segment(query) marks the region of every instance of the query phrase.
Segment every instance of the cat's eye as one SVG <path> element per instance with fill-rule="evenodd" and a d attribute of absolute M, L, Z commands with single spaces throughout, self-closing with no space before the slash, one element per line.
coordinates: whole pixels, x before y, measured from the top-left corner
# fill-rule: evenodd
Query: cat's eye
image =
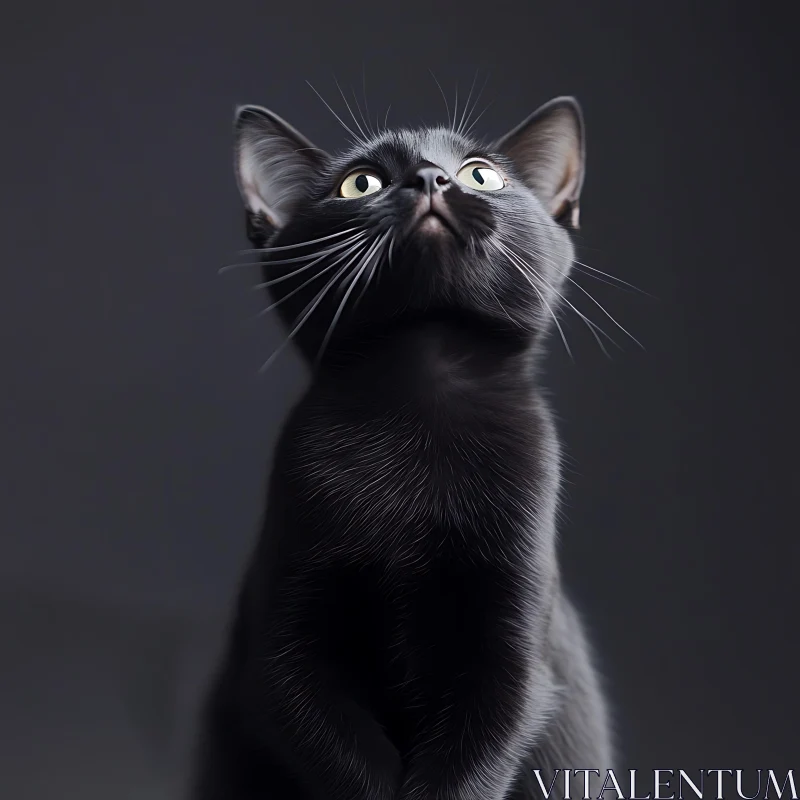
<path fill-rule="evenodd" d="M 353 172 L 344 179 L 339 189 L 339 195 L 344 198 L 352 199 L 367 196 L 376 192 L 382 189 L 384 185 L 382 180 L 375 173 L 364 170 L 358 170 Z"/>
<path fill-rule="evenodd" d="M 480 163 L 472 162 L 462 167 L 457 174 L 457 177 L 460 182 L 473 189 L 480 191 L 494 191 L 504 188 L 505 184 L 504 180 L 498 172 L 484 163 Z"/>

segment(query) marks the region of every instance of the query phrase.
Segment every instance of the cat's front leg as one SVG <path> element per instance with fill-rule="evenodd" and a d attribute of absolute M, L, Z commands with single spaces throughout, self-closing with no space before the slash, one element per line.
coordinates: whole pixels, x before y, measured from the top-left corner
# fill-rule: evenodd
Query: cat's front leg
<path fill-rule="evenodd" d="M 258 741 L 281 757 L 305 792 L 303 796 L 316 800 L 396 800 L 402 769 L 400 755 L 372 714 L 348 690 L 315 633 L 302 622 L 303 618 L 320 613 L 318 609 L 304 609 L 301 602 L 295 601 L 290 613 L 283 617 L 279 625 L 262 637 L 267 644 L 247 666 L 241 688 Z"/>
<path fill-rule="evenodd" d="M 512 788 L 531 743 L 549 720 L 555 708 L 555 688 L 549 668 L 534 666 L 527 655 L 506 642 L 496 642 L 492 645 L 477 644 L 482 656 L 469 665 L 466 672 L 453 676 L 450 690 L 443 692 L 438 701 L 430 707 L 426 722 L 414 744 L 398 800 L 503 800 Z"/>

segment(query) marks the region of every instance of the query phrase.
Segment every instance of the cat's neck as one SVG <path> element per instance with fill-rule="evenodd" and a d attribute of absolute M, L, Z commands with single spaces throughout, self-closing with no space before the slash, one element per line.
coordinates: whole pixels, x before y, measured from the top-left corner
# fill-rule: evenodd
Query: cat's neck
<path fill-rule="evenodd" d="M 392 406 L 432 402 L 445 409 L 450 402 L 458 405 L 489 402 L 500 407 L 506 402 L 513 405 L 519 400 L 525 403 L 535 387 L 536 350 L 531 340 L 509 332 L 494 330 L 457 317 L 433 315 L 386 327 L 368 336 L 353 337 L 334 348 L 314 379 L 321 388 L 352 395 L 352 399 L 368 397 L 371 403 Z"/>

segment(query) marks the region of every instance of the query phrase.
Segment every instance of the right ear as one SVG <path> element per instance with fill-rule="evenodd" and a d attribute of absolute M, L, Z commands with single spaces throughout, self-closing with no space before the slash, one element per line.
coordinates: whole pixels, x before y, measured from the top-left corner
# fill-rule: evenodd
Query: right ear
<path fill-rule="evenodd" d="M 560 219 L 568 215 L 567 224 L 577 230 L 579 221 L 579 200 L 585 172 L 585 136 L 583 118 L 579 104 L 573 97 L 558 97 L 543 105 L 522 123 L 495 144 L 496 150 L 509 156 L 520 170 L 524 181 L 536 194 L 553 218 Z"/>
<path fill-rule="evenodd" d="M 262 215 L 273 228 L 280 228 L 285 224 L 299 199 L 304 195 L 311 180 L 329 157 L 295 129 L 275 114 L 259 106 L 247 105 L 237 108 L 235 120 L 235 166 L 238 185 L 249 214 L 257 218 Z"/>

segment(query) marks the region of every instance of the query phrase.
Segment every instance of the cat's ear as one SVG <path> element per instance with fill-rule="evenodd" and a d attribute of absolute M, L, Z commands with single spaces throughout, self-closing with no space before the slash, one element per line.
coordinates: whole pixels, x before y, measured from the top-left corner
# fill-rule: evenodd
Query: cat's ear
<path fill-rule="evenodd" d="M 579 103 L 573 97 L 558 97 L 546 103 L 494 145 L 495 150 L 508 156 L 516 164 L 525 182 L 534 192 L 554 218 L 564 221 L 574 228 L 579 228 L 579 200 L 585 172 L 585 140 L 583 119 Z"/>
<path fill-rule="evenodd" d="M 257 218 L 262 215 L 271 226 L 279 228 L 285 224 L 298 200 L 305 194 L 314 176 L 322 167 L 329 156 L 277 115 L 259 106 L 249 105 L 238 107 L 235 117 L 235 166 L 238 185 L 244 202 L 250 214 Z"/>

